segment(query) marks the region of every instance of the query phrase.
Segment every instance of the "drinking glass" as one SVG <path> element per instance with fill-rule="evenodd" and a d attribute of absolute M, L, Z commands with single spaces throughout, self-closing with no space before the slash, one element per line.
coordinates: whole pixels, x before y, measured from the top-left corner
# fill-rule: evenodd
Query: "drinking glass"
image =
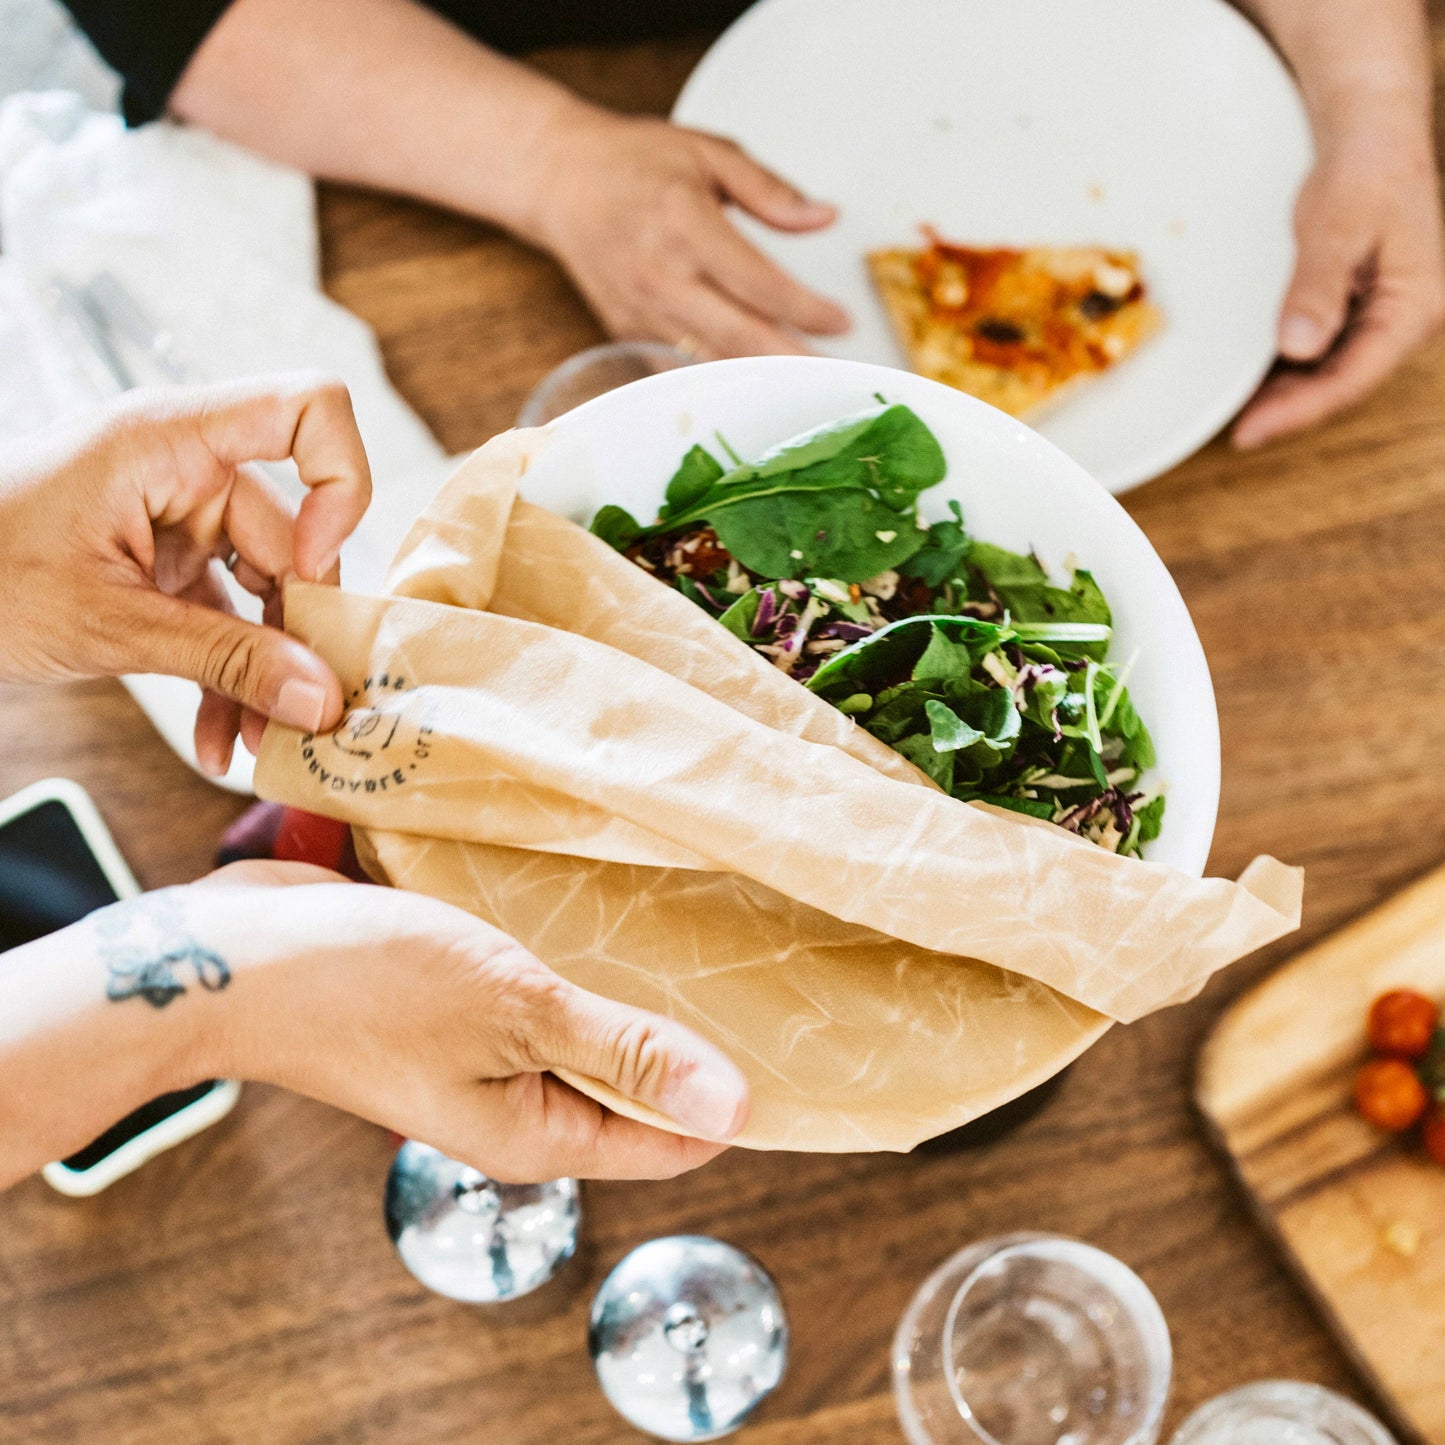
<path fill-rule="evenodd" d="M 1316 1384 L 1271 1380 L 1249 1384 L 1214 1398 L 1197 1409 L 1174 1436 L 1171 1445 L 1396 1445 L 1394 1438 L 1379 1421 L 1345 1397 Z"/>
<path fill-rule="evenodd" d="M 447 1298 L 476 1304 L 505 1302 L 529 1294 L 551 1279 L 575 1252 L 581 1225 L 579 1182 L 565 1178 L 537 1184 L 502 1184 L 418 1141 L 406 1141 L 396 1153 L 384 1192 L 387 1230 L 406 1268 L 424 1285 Z"/>
<path fill-rule="evenodd" d="M 903 1429 L 912 1445 L 1152 1445 L 1157 1440 L 1169 1388 L 1172 1358 L 1167 1326 L 1154 1296 L 1134 1272 L 1114 1257 L 1077 1240 L 1022 1232 L 981 1242 L 959 1251 L 930 1276 L 909 1305 L 895 1335 L 892 1360 L 896 1403 Z"/>
<path fill-rule="evenodd" d="M 674 1236 L 649 1241 L 627 1255 L 600 1286 L 591 1308 L 589 1347 L 600 1384 L 610 1403 L 633 1425 L 664 1440 L 684 1442 L 715 1440 L 736 1430 L 781 1380 L 787 1361 L 788 1331 L 781 1299 L 769 1274 L 754 1258 L 733 1246 L 704 1236 Z"/>
<path fill-rule="evenodd" d="M 695 358 L 671 346 L 653 342 L 613 342 L 587 349 L 567 359 L 545 377 L 524 402 L 517 419 L 518 427 L 531 427 L 545 424 L 589 400 L 629 383 L 660 372 L 691 364 Z"/>

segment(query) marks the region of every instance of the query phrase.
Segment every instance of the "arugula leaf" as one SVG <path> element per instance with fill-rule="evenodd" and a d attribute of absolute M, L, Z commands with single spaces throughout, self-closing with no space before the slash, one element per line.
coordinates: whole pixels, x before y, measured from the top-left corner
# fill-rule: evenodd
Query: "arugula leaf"
<path fill-rule="evenodd" d="M 886 404 L 820 427 L 700 486 L 706 467 L 690 453 L 669 488 L 669 505 L 664 519 L 641 532 L 645 537 L 708 521 L 717 531 L 724 546 L 744 567 L 770 578 L 818 575 L 855 583 L 888 569 L 917 552 L 926 536 L 912 516 L 919 493 L 941 480 L 947 467 L 941 448 L 924 423 L 908 407 Z"/>
<path fill-rule="evenodd" d="M 1151 841 L 1158 837 L 1161 829 L 1166 800 L 1162 794 L 1134 811 L 1134 820 L 1136 831 L 1134 840 L 1136 845 Z"/>
<path fill-rule="evenodd" d="M 590 526 L 590 531 L 618 551 L 626 550 L 642 535 L 644 530 L 632 515 L 620 506 L 609 504 L 599 509 Z"/>
<path fill-rule="evenodd" d="M 1160 794 L 1141 807 L 1134 808 L 1132 824 L 1118 851 L 1123 856 L 1140 857 L 1142 844 L 1156 838 L 1160 831 L 1166 798 Z"/>
<path fill-rule="evenodd" d="M 700 445 L 694 445 L 686 454 L 667 486 L 664 503 L 659 512 L 659 520 L 665 520 L 690 506 L 705 494 L 714 483 L 725 474 L 720 463 Z"/>
<path fill-rule="evenodd" d="M 1105 671 L 1096 682 L 1096 691 L 1103 694 L 1099 701 L 1101 723 L 1110 735 L 1124 739 L 1125 746 L 1118 761 L 1120 765 L 1133 767 L 1141 772 L 1155 765 L 1156 757 L 1152 738 L 1134 706 L 1126 688 L 1115 681 Z M 1104 710 L 1112 707 L 1106 721 L 1103 716 Z"/>
<path fill-rule="evenodd" d="M 1077 568 L 1067 589 L 1054 587 L 1036 559 L 985 543 L 974 542 L 967 556 L 968 569 L 980 585 L 985 596 L 990 590 L 1006 608 L 1011 622 L 1029 624 L 1082 624 L 1112 625 L 1112 616 L 1108 604 L 1090 572 Z M 1100 639 L 1074 641 L 1058 638 L 1060 655 L 1101 661 L 1107 652 L 1107 637 Z"/>

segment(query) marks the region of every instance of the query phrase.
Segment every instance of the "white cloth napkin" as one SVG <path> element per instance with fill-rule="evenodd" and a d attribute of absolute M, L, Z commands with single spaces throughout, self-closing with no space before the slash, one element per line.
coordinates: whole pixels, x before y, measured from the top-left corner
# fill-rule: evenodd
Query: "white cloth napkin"
<path fill-rule="evenodd" d="M 348 383 L 373 472 L 375 495 L 371 510 L 342 556 L 348 587 L 377 591 L 387 563 L 413 517 L 428 501 L 452 465 L 444 451 L 388 382 L 371 329 L 321 292 L 313 187 L 308 178 L 206 134 L 164 122 L 128 131 L 117 116 L 93 112 L 72 92 L 16 94 L 0 104 L 0 451 L 38 427 L 94 409 L 105 392 L 44 299 L 56 277 L 81 287 L 108 270 L 177 342 L 189 380 L 218 380 L 268 371 L 319 367 Z M 128 688 L 173 748 L 194 767 L 190 736 L 199 690 L 175 679 L 127 677 Z M 226 784 L 242 792 L 250 789 L 251 758 L 240 748 Z M 159 380 L 133 352 L 126 361 L 142 380 Z"/>

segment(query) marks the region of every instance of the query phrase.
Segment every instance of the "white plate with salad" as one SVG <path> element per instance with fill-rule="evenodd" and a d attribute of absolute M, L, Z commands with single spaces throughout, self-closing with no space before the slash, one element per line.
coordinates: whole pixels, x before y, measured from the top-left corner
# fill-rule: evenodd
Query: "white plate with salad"
<path fill-rule="evenodd" d="M 1225 0 L 918 0 L 759 0 L 716 42 L 690 77 L 673 111 L 679 123 L 733 137 L 761 161 L 841 211 L 834 225 L 809 235 L 785 235 L 739 217 L 744 231 L 782 265 L 847 307 L 855 323 L 849 335 L 814 343 L 823 354 L 894 365 L 906 362 L 864 262 L 870 251 L 919 246 L 922 226 L 967 247 L 1100 247 L 1137 254 L 1144 283 L 1162 318 L 1158 330 L 1109 371 L 1081 382 L 1034 418 L 1039 430 L 1116 493 L 1160 474 L 1205 443 L 1244 403 L 1273 362 L 1277 314 L 1293 266 L 1292 207 L 1312 157 L 1307 118 L 1291 76 L 1263 36 Z"/>
<path fill-rule="evenodd" d="M 1219 790 L 1219 733 L 1207 663 L 1183 600 L 1161 561 L 1132 519 L 1076 463 L 1028 427 L 956 390 L 885 367 L 834 359 L 776 357 L 712 363 L 663 373 L 596 399 L 555 422 L 552 442 L 521 484 L 525 498 L 585 524 L 706 610 L 794 678 L 838 706 L 961 799 L 982 801 L 1058 824 L 1099 845 L 1202 875 L 1212 837 Z"/>

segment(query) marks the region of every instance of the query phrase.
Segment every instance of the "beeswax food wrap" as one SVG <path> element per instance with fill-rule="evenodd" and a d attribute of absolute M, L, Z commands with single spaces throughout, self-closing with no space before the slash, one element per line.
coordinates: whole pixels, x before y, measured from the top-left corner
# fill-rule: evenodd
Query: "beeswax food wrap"
<path fill-rule="evenodd" d="M 1194 994 L 1215 970 L 1298 926 L 1301 875 L 1270 858 L 1256 859 L 1237 882 L 1195 878 L 1167 866 L 1113 855 L 1045 822 L 948 797 L 906 761 L 581 527 L 516 498 L 517 483 L 547 439 L 536 431 L 503 434 L 469 458 L 410 531 L 380 599 L 297 583 L 286 594 L 286 626 L 333 665 L 348 690 L 348 712 L 335 732 L 318 738 L 270 724 L 256 771 L 261 795 L 351 821 L 364 859 L 379 879 L 449 900 L 501 928 L 582 987 L 681 1019 L 728 1051 L 748 1075 L 755 1101 L 743 1145 L 812 1150 L 905 1149 L 997 1106 L 1053 1073 L 1108 1028 Z M 665 1122 L 592 1080 L 569 1081 L 633 1117 Z"/>

